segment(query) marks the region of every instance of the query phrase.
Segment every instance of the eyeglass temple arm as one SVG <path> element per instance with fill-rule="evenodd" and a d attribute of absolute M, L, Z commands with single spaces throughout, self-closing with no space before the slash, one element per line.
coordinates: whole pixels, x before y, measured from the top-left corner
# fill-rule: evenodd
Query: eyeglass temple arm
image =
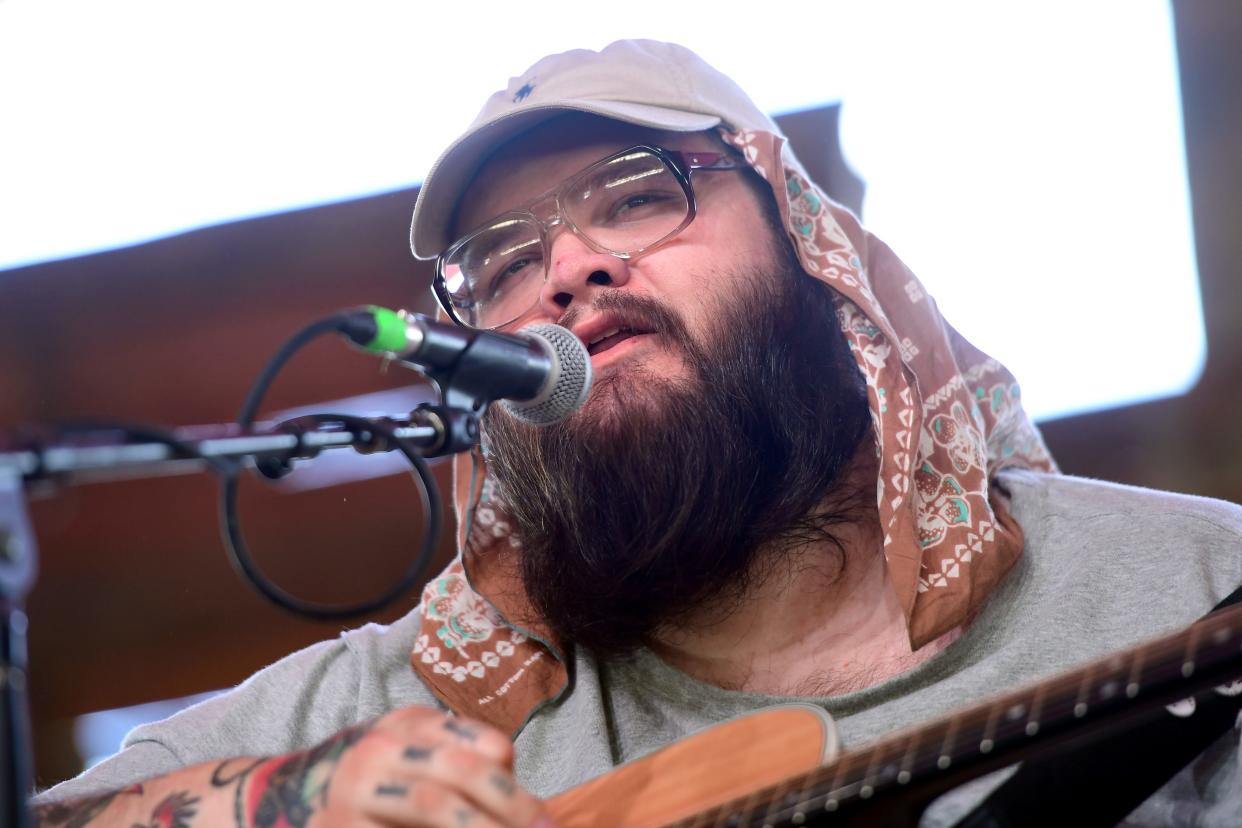
<path fill-rule="evenodd" d="M 669 155 L 675 157 L 687 171 L 696 170 L 723 170 L 740 168 L 744 164 L 727 153 L 719 152 L 696 152 L 668 151 Z"/>

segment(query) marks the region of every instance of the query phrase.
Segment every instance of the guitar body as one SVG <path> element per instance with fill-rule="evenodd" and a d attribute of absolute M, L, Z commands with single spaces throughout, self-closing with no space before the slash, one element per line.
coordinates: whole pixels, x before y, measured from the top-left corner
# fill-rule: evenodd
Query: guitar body
<path fill-rule="evenodd" d="M 791 704 L 769 708 L 712 727 L 616 769 L 548 800 L 548 810 L 561 828 L 653 828 L 693 816 L 735 799 L 742 792 L 758 790 L 810 772 L 834 760 L 839 749 L 834 723 L 825 711 L 812 705 Z"/>

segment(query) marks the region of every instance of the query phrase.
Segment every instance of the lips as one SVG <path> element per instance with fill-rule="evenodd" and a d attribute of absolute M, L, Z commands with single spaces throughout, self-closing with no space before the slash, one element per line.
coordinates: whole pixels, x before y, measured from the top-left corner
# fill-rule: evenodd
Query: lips
<path fill-rule="evenodd" d="M 629 328 L 612 328 L 587 343 L 588 352 L 593 355 L 608 350 L 626 339 L 642 333 Z"/>
<path fill-rule="evenodd" d="M 593 356 L 604 352 L 633 337 L 653 333 L 656 329 L 633 315 L 610 312 L 573 326 L 572 330 L 587 347 L 589 353 Z"/>

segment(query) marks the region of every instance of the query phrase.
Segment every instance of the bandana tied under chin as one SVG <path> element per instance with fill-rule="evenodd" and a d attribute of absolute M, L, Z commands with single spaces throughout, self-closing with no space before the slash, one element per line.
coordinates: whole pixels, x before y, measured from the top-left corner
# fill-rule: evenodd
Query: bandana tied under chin
<path fill-rule="evenodd" d="M 969 620 L 1023 551 L 1023 531 L 989 485 L 997 470 L 1010 466 L 1057 471 L 1043 441 L 1022 408 L 1017 383 L 1003 365 L 974 348 L 948 324 L 916 278 L 885 244 L 864 230 L 850 211 L 828 200 L 810 181 L 780 136 L 764 131 L 720 133 L 769 184 L 804 271 L 833 289 L 842 330 L 867 385 L 880 469 L 876 492 L 889 577 L 907 617 L 911 645 L 916 649 Z M 542 705 L 557 700 L 569 685 L 567 650 L 530 607 L 519 574 L 520 544 L 480 452 L 455 460 L 455 496 L 461 556 L 427 585 L 422 596 L 422 630 L 411 657 L 414 669 L 448 707 L 515 734 Z"/>

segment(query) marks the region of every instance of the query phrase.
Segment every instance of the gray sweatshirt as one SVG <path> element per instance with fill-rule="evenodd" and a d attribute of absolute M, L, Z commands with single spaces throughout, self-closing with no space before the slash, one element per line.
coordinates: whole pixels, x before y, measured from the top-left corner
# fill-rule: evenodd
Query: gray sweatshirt
<path fill-rule="evenodd" d="M 828 697 L 779 697 L 723 690 L 691 679 L 646 651 L 622 661 L 602 663 L 581 652 L 574 657 L 572 692 L 534 716 L 515 739 L 518 780 L 538 796 L 550 796 L 712 724 L 779 702 L 813 702 L 829 713 L 846 750 L 1107 653 L 1184 626 L 1202 616 L 1242 582 L 1242 508 L 1222 502 L 1027 471 L 1007 471 L 999 479 L 1012 494 L 1012 511 L 1027 536 L 1024 554 L 964 634 L 942 652 L 908 672 L 860 691 Z M 408 665 L 419 624 L 417 610 L 389 626 L 369 625 L 299 651 L 262 670 L 231 691 L 130 733 L 120 754 L 41 795 L 40 802 L 97 793 L 188 765 L 238 755 L 274 755 L 308 747 L 346 726 L 407 704 L 441 706 Z M 1135 812 L 1128 822 L 1145 825 L 1242 825 L 1242 771 L 1238 763 L 1239 733 L 1235 728 Z M 943 796 L 923 815 L 922 826 L 951 825 L 1008 774 L 1001 770 Z"/>

